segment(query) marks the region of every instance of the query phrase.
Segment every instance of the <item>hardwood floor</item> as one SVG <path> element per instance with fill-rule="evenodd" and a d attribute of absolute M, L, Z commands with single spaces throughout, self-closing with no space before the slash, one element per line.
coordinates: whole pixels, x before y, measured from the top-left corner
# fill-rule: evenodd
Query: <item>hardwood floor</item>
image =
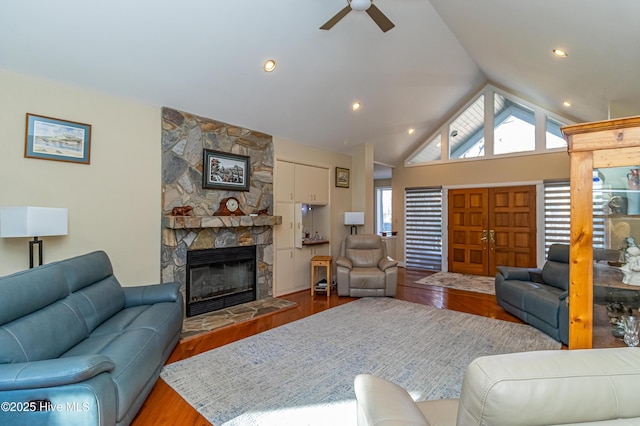
<path fill-rule="evenodd" d="M 298 303 L 296 307 L 266 315 L 241 323 L 214 330 L 204 334 L 181 340 L 166 363 L 170 363 L 193 356 L 206 351 L 336 306 L 356 300 L 348 297 L 339 297 L 333 293 L 328 301 L 324 294 L 310 295 L 310 291 L 304 291 L 281 297 Z M 399 282 L 396 298 L 402 300 L 498 319 L 521 323 L 521 321 L 502 310 L 495 302 L 495 296 L 413 283 L 432 272 L 408 270 L 399 267 Z M 160 378 L 131 425 L 135 426 L 152 425 L 209 425 L 211 424 L 187 403 L 170 387 Z"/>

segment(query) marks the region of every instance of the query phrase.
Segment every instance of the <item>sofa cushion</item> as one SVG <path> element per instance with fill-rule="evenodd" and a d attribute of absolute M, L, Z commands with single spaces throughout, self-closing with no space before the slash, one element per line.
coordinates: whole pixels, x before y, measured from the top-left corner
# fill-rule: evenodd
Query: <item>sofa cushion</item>
<path fill-rule="evenodd" d="M 362 267 L 360 268 L 355 268 L 351 270 L 349 280 L 351 288 L 386 289 L 386 280 L 385 273 L 376 267 Z"/>
<path fill-rule="evenodd" d="M 70 299 L 66 298 L 2 326 L 0 330 L 0 363 L 10 363 L 34 361 L 56 358 L 88 336 L 88 330 L 85 322 L 72 304 L 68 303 Z"/>
<path fill-rule="evenodd" d="M 569 290 L 569 264 L 548 260 L 545 264 L 542 270 L 542 276 L 544 283 L 562 290 Z"/>
<path fill-rule="evenodd" d="M 347 249 L 346 252 L 347 258 L 350 259 L 354 267 L 377 267 L 378 263 L 382 257 L 382 249 L 378 248 L 379 249 Z"/>
<path fill-rule="evenodd" d="M 572 424 L 601 421 L 610 424 L 609 419 L 627 419 L 627 424 L 637 424 L 637 418 L 640 414 L 640 406 L 637 402 L 637 384 L 640 379 L 640 350 L 633 348 L 611 348 L 609 349 L 556 351 L 537 351 L 480 357 L 476 359 L 469 365 L 463 380 L 457 420 L 460 425 L 529 425 Z"/>
<path fill-rule="evenodd" d="M 406 390 L 394 383 L 369 374 L 358 374 L 354 380 L 354 386 L 357 402 L 358 425 L 383 426 L 430 426 L 424 415 Z"/>
<path fill-rule="evenodd" d="M 538 287 L 530 290 L 524 293 L 524 309 L 528 315 L 532 315 L 542 320 L 554 328 L 558 328 L 558 311 L 560 303 L 560 295 L 562 291 L 554 287 L 542 285 Z"/>
<path fill-rule="evenodd" d="M 116 367 L 112 372 L 112 378 L 117 390 L 117 416 L 118 422 L 122 419 L 137 397 L 150 380 L 155 380 L 155 375 L 161 366 L 164 349 L 163 342 L 159 334 L 150 327 L 148 328 L 138 326 L 132 329 L 124 325 L 135 323 L 135 319 L 140 317 L 146 311 L 142 306 L 124 310 L 107 321 L 99 327 L 86 339 L 67 352 L 63 356 L 72 356 L 92 354 L 99 354 L 107 356 L 114 362 Z"/>
<path fill-rule="evenodd" d="M 95 283 L 113 275 L 112 265 L 106 253 L 101 251 L 94 252 L 68 259 L 57 263 L 61 266 L 67 280 L 70 292 L 74 292 L 81 289 L 92 285 Z"/>
<path fill-rule="evenodd" d="M 344 244 L 345 249 L 344 254 L 352 263 L 354 267 L 377 267 L 378 263 L 384 256 L 383 245 L 381 238 L 377 235 L 366 235 L 351 235 L 346 237 Z"/>
<path fill-rule="evenodd" d="M 552 244 L 549 248 L 547 260 L 542 270 L 542 276 L 544 283 L 563 290 L 569 290 L 569 264 L 570 246 L 563 244 Z"/>
<path fill-rule="evenodd" d="M 105 252 L 98 251 L 62 261 L 58 263 L 65 275 L 71 294 L 71 300 L 86 321 L 89 332 L 93 331 L 96 327 L 124 308 L 125 304 L 124 292 L 120 284 L 113 274 L 111 263 Z"/>
<path fill-rule="evenodd" d="M 19 272 L 0 278 L 0 324 L 8 323 L 36 311 L 68 296 L 69 290 L 62 270 L 56 264 L 50 264 Z M 44 281 L 48 285 L 41 285 Z"/>
<path fill-rule="evenodd" d="M 109 276 L 94 284 L 76 291 L 70 295 L 71 304 L 73 303 L 86 321 L 89 332 L 93 331 L 97 327 L 115 314 L 121 311 L 125 305 L 125 299 L 124 292 L 117 279 L 113 276 Z"/>
<path fill-rule="evenodd" d="M 496 287 L 496 294 L 499 299 L 521 310 L 525 310 L 525 294 L 531 290 L 539 287 L 540 285 L 529 281 L 509 280 L 496 279 L 495 283 Z"/>

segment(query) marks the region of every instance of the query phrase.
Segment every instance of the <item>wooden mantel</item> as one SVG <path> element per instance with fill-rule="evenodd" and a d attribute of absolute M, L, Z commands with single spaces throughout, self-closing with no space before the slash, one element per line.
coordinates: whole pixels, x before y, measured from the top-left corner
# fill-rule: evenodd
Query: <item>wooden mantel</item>
<path fill-rule="evenodd" d="M 256 227 L 267 226 L 273 226 L 282 224 L 282 216 L 269 216 L 265 215 L 253 216 L 246 215 L 244 216 L 162 216 L 162 227 L 170 229 L 193 229 L 216 228 Z"/>

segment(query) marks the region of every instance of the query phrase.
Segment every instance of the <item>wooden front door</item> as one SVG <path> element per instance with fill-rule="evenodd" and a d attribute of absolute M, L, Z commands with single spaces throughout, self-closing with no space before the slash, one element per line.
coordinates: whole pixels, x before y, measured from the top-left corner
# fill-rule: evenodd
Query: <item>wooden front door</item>
<path fill-rule="evenodd" d="M 496 265 L 527 267 L 536 267 L 536 193 L 535 186 L 519 186 L 515 187 L 459 189 L 450 190 L 448 194 L 448 226 L 449 230 L 448 249 L 448 271 L 453 272 L 491 276 L 497 273 Z"/>
<path fill-rule="evenodd" d="M 461 189 L 449 190 L 448 195 L 448 271 L 478 275 L 488 275 L 488 246 L 484 240 L 488 235 L 488 188 L 474 188 L 472 189 Z"/>

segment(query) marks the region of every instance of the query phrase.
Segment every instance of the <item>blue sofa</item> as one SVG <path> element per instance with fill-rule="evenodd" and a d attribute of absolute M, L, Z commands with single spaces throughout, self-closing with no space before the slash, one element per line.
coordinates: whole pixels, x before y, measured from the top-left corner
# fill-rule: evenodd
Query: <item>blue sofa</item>
<path fill-rule="evenodd" d="M 157 380 L 160 371 L 179 339 L 183 320 L 183 302 L 178 283 L 171 283 L 134 287 L 122 287 L 113 274 L 111 262 L 105 252 L 99 251 L 39 267 L 0 278 L 0 414 L 0 425 L 127 425 L 132 421 Z"/>
<path fill-rule="evenodd" d="M 569 315 L 568 304 L 569 274 L 569 245 L 559 244 L 554 244 L 549 247 L 547 260 L 542 269 L 498 266 L 498 272 L 495 278 L 495 290 L 497 303 L 506 311 L 563 343 L 568 345 L 568 331 Z"/>

